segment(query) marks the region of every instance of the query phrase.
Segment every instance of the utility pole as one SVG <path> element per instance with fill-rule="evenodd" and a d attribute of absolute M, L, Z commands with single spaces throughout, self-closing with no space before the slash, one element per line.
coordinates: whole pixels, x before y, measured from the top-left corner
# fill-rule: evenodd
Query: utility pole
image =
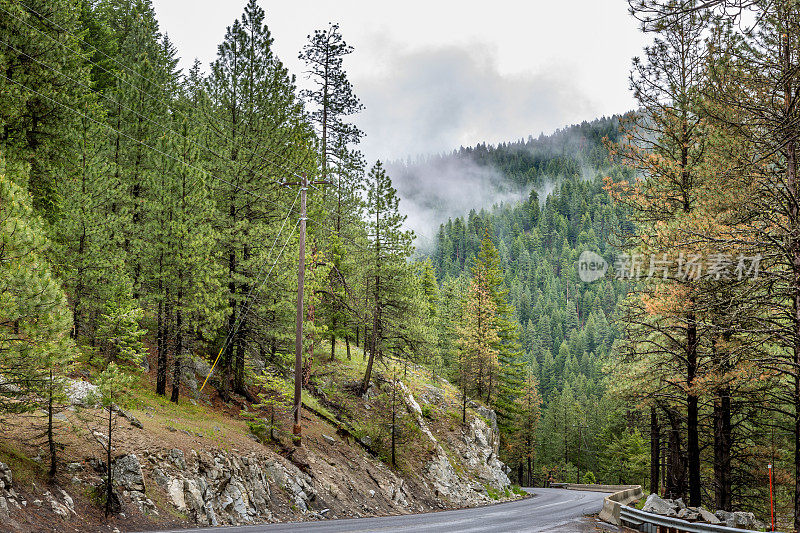
<path fill-rule="evenodd" d="M 294 412 L 293 443 L 299 447 L 302 443 L 301 406 L 302 400 L 302 351 L 304 296 L 305 252 L 306 223 L 307 219 L 306 200 L 308 185 L 306 175 L 304 172 L 300 186 L 301 204 L 301 212 L 299 222 L 299 248 L 298 281 L 296 309 L 295 369 Z"/>
<path fill-rule="evenodd" d="M 295 367 L 294 410 L 293 443 L 297 446 L 302 446 L 302 429 L 301 418 L 302 396 L 302 363 L 303 319 L 304 307 L 303 303 L 304 293 L 305 258 L 305 248 L 307 213 L 307 205 L 306 198 L 309 185 L 320 184 L 327 184 L 327 181 L 308 182 L 306 174 L 302 172 L 302 178 L 300 182 L 284 183 L 285 186 L 300 185 L 301 207 L 301 212 L 299 220 L 299 247 L 298 280 L 296 311 Z"/>

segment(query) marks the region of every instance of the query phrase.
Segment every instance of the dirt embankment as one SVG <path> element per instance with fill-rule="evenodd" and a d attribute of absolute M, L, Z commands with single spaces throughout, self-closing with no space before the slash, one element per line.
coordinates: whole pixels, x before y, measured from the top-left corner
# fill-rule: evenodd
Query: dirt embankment
<path fill-rule="evenodd" d="M 150 393 L 149 380 L 144 380 L 131 410 L 117 412 L 111 436 L 115 486 L 113 514 L 104 517 L 102 484 L 108 472 L 103 447 L 108 442 L 107 411 L 82 405 L 82 393 L 77 393 L 72 404 L 57 417 L 61 470 L 54 481 L 47 480 L 46 448 L 39 444 L 44 414 L 8 419 L 0 436 L 0 531 L 130 531 L 203 525 L 228 525 L 400 514 L 478 505 L 519 496 L 511 490 L 505 467 L 497 458 L 497 432 L 493 412 L 478 406 L 469 410 L 466 425 L 460 419 L 458 391 L 445 381 L 429 378 L 423 369 L 385 368 L 378 372 L 367 394 L 360 396 L 352 391 L 353 378 L 360 371 L 358 359 L 323 363 L 315 377 L 303 416 L 304 446 L 292 447 L 289 434 L 279 429 L 291 427 L 289 411 L 278 411 L 274 441 L 264 429 L 267 415 L 240 396 L 225 405 L 215 396 L 201 396 L 189 389 L 189 398 L 176 405 Z M 74 389 L 89 390 L 91 385 L 76 382 Z M 392 439 L 395 453 L 392 465 Z"/>

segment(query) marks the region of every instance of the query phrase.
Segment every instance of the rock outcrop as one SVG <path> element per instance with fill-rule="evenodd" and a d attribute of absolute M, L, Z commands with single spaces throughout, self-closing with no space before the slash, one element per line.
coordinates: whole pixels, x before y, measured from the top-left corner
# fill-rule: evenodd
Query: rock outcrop
<path fill-rule="evenodd" d="M 311 478 L 292 465 L 282 464 L 279 460 L 253 454 L 239 456 L 221 451 L 196 453 L 193 449 L 190 457 L 186 458 L 181 450 L 173 449 L 165 453 L 148 454 L 147 458 L 152 468 L 153 481 L 168 494 L 171 504 L 180 511 L 188 513 L 198 524 L 211 526 L 245 524 L 272 520 L 270 506 L 272 485 L 284 490 L 291 495 L 294 505 L 302 512 L 307 512 L 316 496 Z"/>
<path fill-rule="evenodd" d="M 66 388 L 66 394 L 68 399 L 72 405 L 87 407 L 91 407 L 94 402 L 95 404 L 98 394 L 98 390 L 97 386 L 82 380 L 79 379 L 75 380 L 68 380 Z"/>
<path fill-rule="evenodd" d="M 249 441 L 241 448 L 220 449 L 217 445 L 192 450 L 199 441 L 177 438 L 168 445 L 149 437 L 149 424 L 144 425 L 131 413 L 115 408 L 119 416 L 130 421 L 123 439 L 115 439 L 114 457 L 111 466 L 94 456 L 71 457 L 61 471 L 77 491 L 72 496 L 56 485 L 25 487 L 26 498 L 15 492 L 11 468 L 0 462 L 0 523 L 11 523 L 26 512 L 44 513 L 58 524 L 76 519 L 90 494 L 92 506 L 103 492 L 109 469 L 113 478 L 112 511 L 123 518 L 139 513 L 159 522 L 175 519 L 201 526 L 232 526 L 300 519 L 313 520 L 409 513 L 452 507 L 476 505 L 511 496 L 506 466 L 498 459 L 498 433 L 494 411 L 476 405 L 466 425 L 442 423 L 449 407 L 448 391 L 427 385 L 419 394 L 425 405 L 424 411 L 408 386 L 398 381 L 397 392 L 423 440 L 414 442 L 422 462 L 402 475 L 375 457 L 368 436 L 356 440 L 361 446 L 351 446 L 352 433 L 326 430 L 308 437 L 310 445 L 287 450 L 278 446 L 253 446 Z M 91 409 L 96 386 L 76 379 L 67 386 L 71 404 Z M 102 444 L 109 441 L 100 429 L 92 429 L 96 441 Z"/>
<path fill-rule="evenodd" d="M 467 476 L 458 474 L 444 448 L 430 430 L 424 418 L 420 407 L 410 390 L 400 381 L 397 386 L 401 392 L 404 403 L 423 433 L 431 442 L 435 451 L 432 459 L 423 471 L 424 478 L 434 487 L 437 496 L 443 496 L 453 501 L 457 501 L 463 504 L 472 505 L 487 501 L 488 497 L 485 490 L 475 490 L 475 482 Z M 498 438 L 496 425 L 492 428 L 479 416 L 472 419 L 466 429 L 462 429 L 462 440 L 458 443 L 450 443 L 460 463 L 482 481 L 504 491 L 510 484 L 510 480 L 505 472 L 503 463 L 497 458 L 498 446 Z M 440 395 L 428 388 L 426 396 L 438 399 Z M 494 419 L 494 411 L 488 410 Z"/>
<path fill-rule="evenodd" d="M 742 529 L 763 529 L 764 524 L 757 520 L 752 512 L 731 512 L 720 510 L 712 513 L 701 507 L 687 507 L 681 499 L 663 499 L 655 494 L 650 494 L 641 510 L 648 512 L 665 516 L 675 517 L 685 520 L 694 522 L 698 521 L 716 525 L 722 525 Z"/>
<path fill-rule="evenodd" d="M 7 519 L 9 516 L 9 501 L 13 505 L 19 505 L 17 502 L 17 495 L 13 488 L 13 475 L 11 469 L 5 464 L 0 461 L 0 519 Z"/>

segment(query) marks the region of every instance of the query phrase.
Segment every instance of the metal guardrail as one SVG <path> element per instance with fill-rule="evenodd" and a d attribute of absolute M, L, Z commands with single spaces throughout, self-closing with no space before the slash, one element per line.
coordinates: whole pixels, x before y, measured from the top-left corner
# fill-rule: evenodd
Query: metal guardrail
<path fill-rule="evenodd" d="M 659 533 L 664 531 L 668 531 L 672 533 L 753 533 L 752 530 L 747 530 L 712 524 L 687 522 L 678 518 L 664 516 L 646 512 L 627 506 L 622 506 L 620 510 L 620 518 L 623 524 L 628 527 L 639 531 L 643 533 Z"/>
<path fill-rule="evenodd" d="M 614 485 L 592 484 L 584 484 L 562 483 L 550 483 L 547 487 L 554 488 L 558 488 L 572 490 L 586 491 L 601 492 L 614 493 L 637 487 L 630 485 Z"/>
<path fill-rule="evenodd" d="M 753 531 L 719 525 L 696 522 L 690 522 L 674 517 L 670 517 L 642 511 L 626 505 L 643 497 L 641 486 L 607 485 L 577 485 L 566 483 L 551 483 L 550 487 L 577 490 L 591 490 L 599 492 L 614 492 L 604 499 L 604 505 L 600 515 L 601 520 L 618 525 L 623 525 L 629 528 L 645 533 L 754 533 Z"/>

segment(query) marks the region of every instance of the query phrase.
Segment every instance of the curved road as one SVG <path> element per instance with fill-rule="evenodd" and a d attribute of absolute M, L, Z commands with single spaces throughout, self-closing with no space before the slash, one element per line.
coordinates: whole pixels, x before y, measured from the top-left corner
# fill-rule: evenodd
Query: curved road
<path fill-rule="evenodd" d="M 339 519 L 335 520 L 189 530 L 184 531 L 239 533 L 272 533 L 310 531 L 321 533 L 413 532 L 427 531 L 468 533 L 473 532 L 536 532 L 541 531 L 571 533 L 585 531 L 588 524 L 583 522 L 583 516 L 601 511 L 603 498 L 608 494 L 603 493 L 557 489 L 536 488 L 525 490 L 535 494 L 532 498 L 476 508 L 420 514 L 358 519 Z"/>

